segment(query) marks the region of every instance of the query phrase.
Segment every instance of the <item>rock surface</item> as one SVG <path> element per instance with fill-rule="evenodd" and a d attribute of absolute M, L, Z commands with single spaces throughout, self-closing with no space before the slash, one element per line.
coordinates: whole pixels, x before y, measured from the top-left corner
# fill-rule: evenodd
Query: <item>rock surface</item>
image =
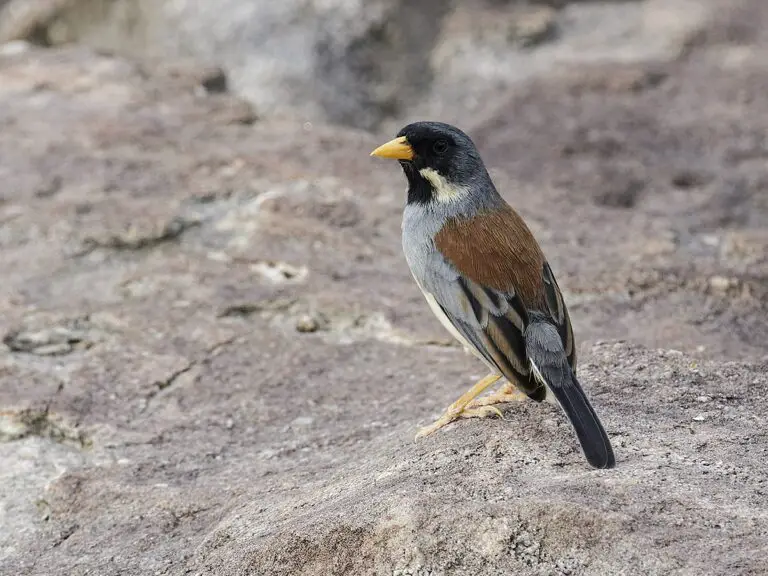
<path fill-rule="evenodd" d="M 507 407 L 504 420 L 463 421 L 414 443 L 415 428 L 432 420 L 482 373 L 482 367 L 450 342 L 411 281 L 398 244 L 404 183 L 397 167 L 366 155 L 386 135 L 262 114 L 226 90 L 228 79 L 218 69 L 182 61 L 133 61 L 80 48 L 8 50 L 0 60 L 0 442 L 0 574 L 83 574 L 427 575 L 526 574 L 644 575 L 763 574 L 767 563 L 768 351 L 768 146 L 768 11 L 756 0 L 722 8 L 688 40 L 681 58 L 586 63 L 500 89 L 481 115 L 468 111 L 456 121 L 474 136 L 501 190 L 529 221 L 553 264 L 571 310 L 580 346 L 580 375 L 616 445 L 618 469 L 603 473 L 588 469 L 561 414 L 552 407 L 526 403 Z"/>
<path fill-rule="evenodd" d="M 365 129 L 380 127 L 391 131 L 407 117 L 431 116 L 449 119 L 482 113 L 498 93 L 555 67 L 570 67 L 585 62 L 632 62 L 676 57 L 706 21 L 712 3 L 699 0 L 657 0 L 589 3 L 568 1 L 532 2 L 485 0 L 450 2 L 438 0 L 283 0 L 279 2 L 240 0 L 12 0 L 0 13 L 0 42 L 29 37 L 48 46 L 77 41 L 107 52 L 146 57 L 191 57 L 226 67 L 235 90 L 253 103 L 260 114 L 291 116 L 314 122 L 332 122 Z"/>

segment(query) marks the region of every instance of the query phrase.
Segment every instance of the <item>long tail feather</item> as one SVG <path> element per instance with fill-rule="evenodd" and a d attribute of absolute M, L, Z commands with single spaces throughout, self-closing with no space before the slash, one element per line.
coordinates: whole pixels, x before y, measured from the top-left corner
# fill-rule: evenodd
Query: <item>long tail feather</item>
<path fill-rule="evenodd" d="M 571 423 L 587 460 L 591 466 L 602 469 L 615 467 L 615 458 L 611 443 L 600 421 L 568 363 L 556 328 L 547 322 L 534 322 L 526 328 L 526 350 L 533 367 L 535 376 L 553 393 Z"/>
<path fill-rule="evenodd" d="M 615 466 L 615 458 L 611 443 L 599 419 L 576 378 L 571 375 L 571 383 L 561 386 L 551 386 L 550 389 L 557 399 L 571 423 L 574 429 L 587 461 L 595 468 L 611 468 Z"/>

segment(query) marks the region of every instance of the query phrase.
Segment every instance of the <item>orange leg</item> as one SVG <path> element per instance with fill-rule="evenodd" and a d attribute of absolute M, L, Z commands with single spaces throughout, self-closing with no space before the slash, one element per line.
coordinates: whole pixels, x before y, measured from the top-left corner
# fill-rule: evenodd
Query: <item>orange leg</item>
<path fill-rule="evenodd" d="M 505 382 L 501 389 L 485 397 L 476 399 L 469 403 L 466 407 L 471 409 L 474 408 L 521 401 L 526 399 L 527 395 L 521 391 L 516 387 L 508 382 Z"/>
<path fill-rule="evenodd" d="M 473 403 L 473 406 L 469 407 L 470 403 L 479 395 L 501 378 L 499 374 L 490 374 L 476 383 L 475 385 L 450 406 L 440 418 L 430 425 L 419 430 L 416 436 L 417 439 L 431 434 L 446 425 L 460 418 L 466 418 L 496 416 L 501 417 L 501 412 L 493 406 Z"/>

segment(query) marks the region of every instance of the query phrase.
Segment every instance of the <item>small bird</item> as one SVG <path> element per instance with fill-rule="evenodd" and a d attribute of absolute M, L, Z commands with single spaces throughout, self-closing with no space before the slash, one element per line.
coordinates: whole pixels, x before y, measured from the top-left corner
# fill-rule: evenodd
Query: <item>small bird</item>
<path fill-rule="evenodd" d="M 558 402 L 571 423 L 590 466 L 602 469 L 615 467 L 615 459 L 610 440 L 575 375 L 577 359 L 573 333 L 568 311 L 553 273 L 537 241 L 523 219 L 498 193 L 472 140 L 458 128 L 441 122 L 415 122 L 401 129 L 396 138 L 375 149 L 370 155 L 398 160 L 408 181 L 407 202 L 403 212 L 402 243 L 407 263 L 428 304 L 445 328 L 488 367 L 491 374 L 480 380 L 447 409 L 435 423 L 419 431 L 416 438 L 430 434 L 458 419 L 502 415 L 494 405 L 529 398 L 539 402 L 546 400 Z M 476 398 L 503 377 L 506 381 L 500 390 L 481 400 Z"/>

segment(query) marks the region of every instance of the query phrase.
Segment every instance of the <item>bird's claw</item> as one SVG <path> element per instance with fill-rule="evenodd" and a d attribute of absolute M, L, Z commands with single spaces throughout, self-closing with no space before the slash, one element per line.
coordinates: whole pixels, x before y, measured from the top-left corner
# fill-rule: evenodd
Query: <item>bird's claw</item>
<path fill-rule="evenodd" d="M 500 390 L 485 397 L 481 398 L 477 398 L 470 402 L 465 409 L 472 409 L 487 406 L 524 401 L 527 397 L 526 394 L 507 382 Z"/>
<path fill-rule="evenodd" d="M 447 412 L 437 420 L 430 425 L 420 429 L 416 435 L 415 440 L 429 435 L 435 432 L 439 429 L 458 419 L 469 418 L 483 418 L 494 417 L 503 418 L 502 412 L 494 406 L 487 405 L 478 407 L 466 408 L 456 413 Z"/>

